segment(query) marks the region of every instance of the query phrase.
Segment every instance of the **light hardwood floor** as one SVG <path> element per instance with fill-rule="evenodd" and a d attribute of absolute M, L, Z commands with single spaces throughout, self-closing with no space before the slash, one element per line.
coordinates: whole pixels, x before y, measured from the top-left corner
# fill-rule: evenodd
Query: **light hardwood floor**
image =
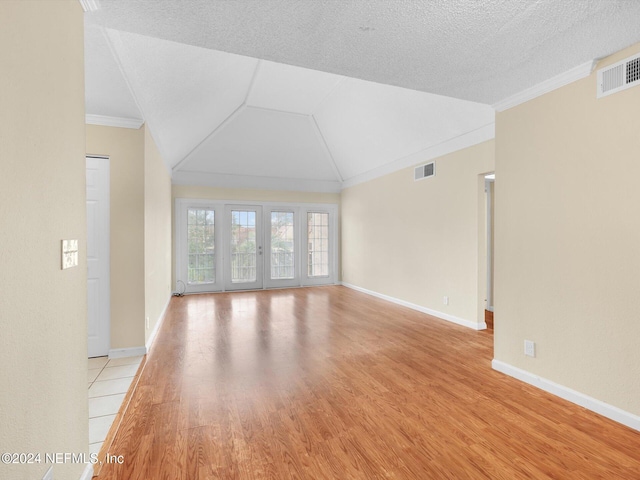
<path fill-rule="evenodd" d="M 174 298 L 109 453 L 124 456 L 124 463 L 104 465 L 98 479 L 291 479 L 532 479 L 640 479 L 640 433 L 492 370 L 492 335 L 474 331 L 338 286 L 299 289 L 199 295 Z"/>

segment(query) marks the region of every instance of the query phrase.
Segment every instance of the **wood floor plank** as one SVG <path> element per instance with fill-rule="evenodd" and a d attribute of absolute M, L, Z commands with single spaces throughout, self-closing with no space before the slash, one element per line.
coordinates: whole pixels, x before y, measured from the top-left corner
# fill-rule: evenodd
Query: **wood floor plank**
<path fill-rule="evenodd" d="M 213 479 L 517 479 L 640 479 L 640 433 L 492 370 L 492 334 L 469 330 L 339 286 L 328 287 L 196 295 L 173 299 L 109 452 L 124 457 L 124 464 L 105 464 L 100 471 L 99 480 L 140 479 L 208 480 Z"/>

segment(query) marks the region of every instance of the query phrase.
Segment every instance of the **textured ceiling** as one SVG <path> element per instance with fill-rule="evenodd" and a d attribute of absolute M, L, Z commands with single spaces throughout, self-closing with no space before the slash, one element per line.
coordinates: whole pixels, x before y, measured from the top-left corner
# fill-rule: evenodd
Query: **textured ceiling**
<path fill-rule="evenodd" d="M 111 51 L 111 47 L 103 29 L 88 23 L 85 27 L 85 110 L 88 115 L 98 115 L 134 119 L 139 119 L 142 123 L 142 115 L 137 106 L 124 77 Z"/>
<path fill-rule="evenodd" d="M 100 0 L 100 9 L 91 15 L 92 21 L 106 27 L 242 55 L 478 102 L 492 104 L 582 63 L 610 54 L 639 40 L 640 2 L 635 0 L 422 0 L 267 0 L 214 1 L 208 0 Z"/>
<path fill-rule="evenodd" d="M 85 13 L 87 114 L 145 119 L 177 183 L 201 183 L 276 188 L 335 190 L 409 159 L 414 155 L 469 136 L 481 141 L 493 124 L 495 103 L 587 61 L 604 56 L 640 40 L 640 1 L 610 0 L 504 0 L 468 1 L 368 0 L 336 1 L 298 0 L 241 1 L 179 0 L 98 0 L 98 11 Z"/>

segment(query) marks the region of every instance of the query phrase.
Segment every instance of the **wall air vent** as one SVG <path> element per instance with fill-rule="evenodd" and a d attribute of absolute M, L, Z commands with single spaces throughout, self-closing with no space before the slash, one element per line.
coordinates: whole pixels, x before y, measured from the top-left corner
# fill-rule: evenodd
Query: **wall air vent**
<path fill-rule="evenodd" d="M 427 164 L 415 167 L 414 174 L 414 179 L 415 181 L 434 176 L 435 174 L 435 164 L 436 163 L 432 162 Z"/>
<path fill-rule="evenodd" d="M 636 85 L 640 85 L 640 55 L 635 55 L 614 64 L 598 70 L 597 75 L 597 98 L 599 98 L 621 91 Z"/>

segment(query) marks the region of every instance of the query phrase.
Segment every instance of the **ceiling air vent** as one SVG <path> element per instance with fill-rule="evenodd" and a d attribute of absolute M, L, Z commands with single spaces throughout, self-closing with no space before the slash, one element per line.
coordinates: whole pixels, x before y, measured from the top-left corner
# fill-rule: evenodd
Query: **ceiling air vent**
<path fill-rule="evenodd" d="M 602 69 L 598 70 L 597 75 L 598 87 L 597 94 L 597 98 L 599 98 L 615 93 L 640 84 L 640 55 L 636 55 L 609 66 Z"/>
<path fill-rule="evenodd" d="M 414 171 L 414 179 L 415 181 L 434 176 L 435 174 L 435 164 L 436 163 L 432 162 L 427 164 L 416 167 Z"/>

